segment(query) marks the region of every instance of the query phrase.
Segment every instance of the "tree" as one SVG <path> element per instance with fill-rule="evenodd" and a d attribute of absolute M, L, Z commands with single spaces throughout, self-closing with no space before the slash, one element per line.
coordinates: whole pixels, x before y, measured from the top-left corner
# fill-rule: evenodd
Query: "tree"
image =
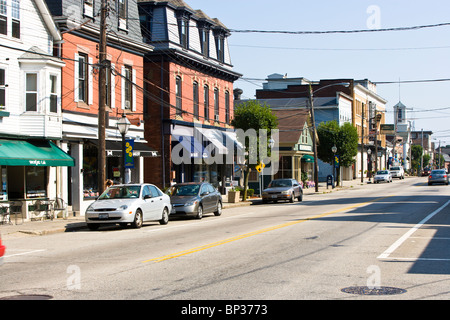
<path fill-rule="evenodd" d="M 358 152 L 358 133 L 356 128 L 350 123 L 346 123 L 341 126 L 335 120 L 324 123 L 322 123 L 318 126 L 317 131 L 319 141 L 318 148 L 318 158 L 327 163 L 334 165 L 334 154 L 332 150 L 333 145 L 337 147 L 337 155 L 339 155 L 339 164 L 343 167 L 349 167 L 355 162 L 355 158 Z"/>
<path fill-rule="evenodd" d="M 256 135 L 256 145 L 260 146 L 260 141 L 258 133 L 261 128 L 267 130 L 267 137 L 270 138 L 272 130 L 277 128 L 278 124 L 277 118 L 266 104 L 262 105 L 256 100 L 250 100 L 237 106 L 234 111 L 234 117 L 230 124 L 237 129 L 241 129 L 246 132 L 251 129 L 255 130 Z M 247 198 L 248 180 L 249 174 L 261 160 L 259 157 L 258 151 L 253 148 L 254 144 L 250 143 L 250 139 L 245 139 L 245 141 L 240 141 L 245 147 L 246 161 L 246 165 L 244 169 L 244 191 L 243 200 L 245 201 Z M 251 163 L 250 157 L 256 155 L 257 155 L 257 163 Z M 268 144 L 268 141 L 264 142 Z"/>
<path fill-rule="evenodd" d="M 412 168 L 417 171 L 418 174 L 421 174 L 421 172 L 419 172 L 419 170 L 421 162 L 421 158 L 423 154 L 423 150 L 422 146 L 418 145 L 412 145 L 411 148 L 411 154 L 412 158 L 411 165 L 412 163 Z"/>

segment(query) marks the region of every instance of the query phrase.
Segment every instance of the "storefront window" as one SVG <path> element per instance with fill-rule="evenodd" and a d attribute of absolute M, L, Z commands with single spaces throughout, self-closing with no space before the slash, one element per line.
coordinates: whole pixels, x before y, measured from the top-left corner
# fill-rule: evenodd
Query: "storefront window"
<path fill-rule="evenodd" d="M 98 192 L 98 153 L 97 148 L 93 146 L 85 145 L 83 152 L 83 188 L 84 198 L 95 198 L 99 195 Z"/>
<path fill-rule="evenodd" d="M 25 167 L 26 179 L 26 198 L 43 198 L 47 197 L 47 167 Z"/>
<path fill-rule="evenodd" d="M 2 186 L 0 194 L 0 200 L 8 200 L 7 189 L 7 168 L 5 167 L 0 167 L 1 169 L 1 180 Z"/>

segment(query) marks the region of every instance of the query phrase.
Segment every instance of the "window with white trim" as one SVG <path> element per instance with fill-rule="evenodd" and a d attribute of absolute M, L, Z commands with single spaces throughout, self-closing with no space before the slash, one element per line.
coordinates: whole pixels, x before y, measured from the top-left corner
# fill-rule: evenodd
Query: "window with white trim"
<path fill-rule="evenodd" d="M 38 83 L 38 77 L 37 73 L 26 73 L 25 94 L 25 101 L 26 111 L 37 111 L 38 91 L 37 93 Z"/>
<path fill-rule="evenodd" d="M 133 103 L 133 93 L 132 95 L 133 89 L 133 76 L 132 78 L 133 71 L 131 66 L 124 66 L 124 73 L 123 75 L 125 80 L 124 85 L 124 96 L 125 106 L 124 104 L 125 109 L 130 110 L 132 109 Z"/>
<path fill-rule="evenodd" d="M 20 0 L 12 0 L 12 7 L 11 11 L 12 19 L 12 37 L 19 39 L 20 39 Z"/>
<path fill-rule="evenodd" d="M 5 0 L 0 0 L 0 34 L 7 35 L 7 1 Z"/>
<path fill-rule="evenodd" d="M 128 0 L 118 0 L 118 12 L 119 22 L 118 26 L 120 29 L 127 30 L 128 9 Z"/>
<path fill-rule="evenodd" d="M 176 79 L 176 115 L 181 116 L 182 116 L 182 81 L 181 77 L 177 76 Z"/>
<path fill-rule="evenodd" d="M 0 110 L 4 110 L 6 106 L 6 73 L 5 69 L 0 69 Z"/>
<path fill-rule="evenodd" d="M 57 85 L 58 79 L 57 75 L 50 75 L 50 88 L 49 99 L 50 109 L 49 107 L 50 112 L 57 113 L 58 111 L 58 94 Z"/>
<path fill-rule="evenodd" d="M 94 1 L 92 0 L 84 0 L 83 12 L 84 16 L 93 18 L 94 16 Z"/>
<path fill-rule="evenodd" d="M 83 102 L 88 103 L 88 91 L 89 93 L 88 84 L 88 56 L 85 54 L 81 53 L 79 54 L 78 63 L 78 72 L 77 70 L 78 78 L 78 101 L 82 101 Z"/>

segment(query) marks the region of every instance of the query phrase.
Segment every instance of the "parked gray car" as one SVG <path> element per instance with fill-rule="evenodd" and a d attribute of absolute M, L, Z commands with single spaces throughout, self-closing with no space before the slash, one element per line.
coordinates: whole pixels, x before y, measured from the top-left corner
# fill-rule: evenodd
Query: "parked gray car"
<path fill-rule="evenodd" d="M 222 214 L 222 196 L 210 183 L 204 182 L 194 182 L 190 183 L 180 183 L 171 187 L 169 193 L 171 200 L 172 207 L 171 216 L 193 216 L 198 219 L 201 219 L 205 213 L 214 213 L 214 215 L 219 216 Z"/>
<path fill-rule="evenodd" d="M 290 201 L 292 204 L 297 197 L 298 201 L 302 201 L 303 195 L 303 191 L 301 186 L 296 179 L 276 179 L 271 181 L 267 188 L 263 190 L 262 195 L 262 199 L 263 203 L 267 203 L 268 201 L 272 201 L 276 202 L 279 200 L 285 200 Z"/>
<path fill-rule="evenodd" d="M 447 185 L 449 184 L 449 180 L 448 175 L 444 169 L 435 169 L 437 170 L 432 170 L 428 178 L 428 185 L 431 185 L 435 183 L 443 183 Z"/>

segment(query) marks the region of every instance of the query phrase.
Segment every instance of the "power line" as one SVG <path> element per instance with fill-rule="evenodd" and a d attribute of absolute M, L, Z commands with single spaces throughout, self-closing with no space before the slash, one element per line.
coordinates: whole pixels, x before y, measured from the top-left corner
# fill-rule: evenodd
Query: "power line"
<path fill-rule="evenodd" d="M 230 29 L 229 31 L 233 33 L 262 33 L 283 34 L 304 35 L 327 34 L 341 34 L 364 33 L 389 32 L 394 31 L 407 31 L 423 29 L 429 28 L 433 28 L 446 26 L 450 26 L 450 21 L 445 23 L 433 24 L 429 25 L 425 25 L 406 27 L 387 28 L 373 29 L 367 29 L 345 30 L 339 30 L 317 31 L 288 31 L 266 30 L 244 30 Z"/>

